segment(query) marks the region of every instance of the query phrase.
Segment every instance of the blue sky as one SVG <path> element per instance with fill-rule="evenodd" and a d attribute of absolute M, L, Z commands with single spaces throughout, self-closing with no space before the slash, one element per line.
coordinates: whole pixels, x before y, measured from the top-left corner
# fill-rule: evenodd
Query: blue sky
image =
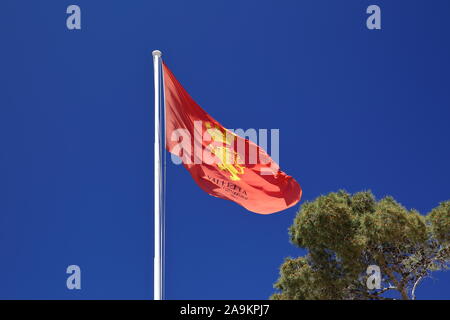
<path fill-rule="evenodd" d="M 409 208 L 415 208 L 424 213 L 450 197 L 449 141 L 450 95 L 450 53 L 448 15 L 450 4 L 447 0 L 421 1 L 310 0 L 306 1 L 181 1 L 85 1 L 3 1 L 0 16 L 0 94 L 0 299 L 151 299 L 153 286 L 153 84 L 151 50 L 160 49 L 167 64 L 195 100 L 224 126 L 231 128 L 280 128 L 280 168 L 301 183 L 304 201 L 343 188 L 351 192 L 371 189 L 378 198 L 388 194 Z M 286 256 L 301 256 L 304 252 L 290 244 L 287 231 L 299 207 L 269 216 L 254 215 L 230 201 L 214 198 L 200 190 L 183 167 L 167 164 L 166 299 L 266 299 L 273 291 L 272 286 L 278 276 L 278 268 Z M 417 290 L 418 299 L 450 298 L 450 273 L 437 273 Z M 369 4 L 378 4 L 382 11 L 382 30 L 370 31 L 365 27 L 366 9 Z M 82 7 L 82 30 L 70 31 L 66 28 L 66 7 L 72 3 Z M 78 264 L 82 271 L 82 290 L 66 290 L 66 269 L 69 264 Z"/>

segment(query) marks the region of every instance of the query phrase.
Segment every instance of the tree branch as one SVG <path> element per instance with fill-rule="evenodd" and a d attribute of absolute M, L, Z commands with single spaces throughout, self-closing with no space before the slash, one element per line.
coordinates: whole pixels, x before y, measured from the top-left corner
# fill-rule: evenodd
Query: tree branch
<path fill-rule="evenodd" d="M 398 288 L 394 286 L 390 286 L 385 288 L 384 288 L 378 292 L 377 291 L 377 295 L 383 294 L 384 293 L 390 290 L 397 290 Z"/>
<path fill-rule="evenodd" d="M 399 291 L 401 295 L 403 300 L 409 300 L 409 298 L 406 289 L 400 281 L 398 281 L 393 272 L 388 266 L 383 254 L 382 253 L 378 256 L 380 257 L 381 266 L 383 270 L 389 277 L 395 285 L 397 290 Z"/>
<path fill-rule="evenodd" d="M 413 286 L 411 294 L 412 298 L 412 300 L 415 300 L 416 299 L 415 292 L 416 288 L 418 284 L 425 276 L 424 275 L 419 277 L 418 277 Z"/>

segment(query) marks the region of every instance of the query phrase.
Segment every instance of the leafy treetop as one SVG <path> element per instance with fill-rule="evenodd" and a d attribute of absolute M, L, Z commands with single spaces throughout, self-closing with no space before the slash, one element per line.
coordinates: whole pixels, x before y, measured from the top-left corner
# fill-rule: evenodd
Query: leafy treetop
<path fill-rule="evenodd" d="M 279 291 L 272 295 L 271 299 L 390 299 L 394 298 L 414 299 L 417 286 L 421 280 L 436 270 L 448 269 L 450 264 L 450 201 L 442 203 L 425 216 L 414 210 L 408 210 L 389 196 L 377 201 L 371 192 L 359 192 L 352 195 L 344 191 L 340 191 L 319 197 L 313 201 L 303 203 L 289 231 L 292 243 L 309 251 L 305 257 L 287 258 L 280 268 L 280 276 L 274 287 Z M 381 273 L 381 289 L 368 289 L 366 269 L 370 265 L 379 266 Z"/>

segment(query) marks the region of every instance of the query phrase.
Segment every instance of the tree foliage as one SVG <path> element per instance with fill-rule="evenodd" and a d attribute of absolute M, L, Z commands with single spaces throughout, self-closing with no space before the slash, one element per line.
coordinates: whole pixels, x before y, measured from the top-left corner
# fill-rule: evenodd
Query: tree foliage
<path fill-rule="evenodd" d="M 394 298 L 415 299 L 416 288 L 423 278 L 430 276 L 431 272 L 449 268 L 450 262 L 450 201 L 442 203 L 425 216 L 414 210 L 408 210 L 389 196 L 377 201 L 371 192 L 361 192 L 351 195 L 344 191 L 318 197 L 313 201 L 303 203 L 289 231 L 291 242 L 301 248 L 309 250 L 306 256 L 295 258 L 287 258 L 280 268 L 280 276 L 274 287 L 279 290 L 270 299 L 390 299 Z M 367 279 L 366 269 L 369 265 L 379 266 L 381 273 L 381 288 L 369 290 L 366 283 Z"/>

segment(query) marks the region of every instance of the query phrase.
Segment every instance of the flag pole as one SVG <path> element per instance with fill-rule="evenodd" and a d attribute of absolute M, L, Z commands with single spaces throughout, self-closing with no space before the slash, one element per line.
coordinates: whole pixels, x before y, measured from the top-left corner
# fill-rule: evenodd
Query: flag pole
<path fill-rule="evenodd" d="M 154 130 L 154 204 L 154 282 L 154 300 L 161 300 L 162 298 L 162 261 L 161 257 L 162 249 L 162 240 L 161 225 L 162 221 L 161 216 L 161 147 L 161 125 L 160 121 L 161 99 L 161 57 L 162 53 L 158 50 L 154 50 L 152 53 L 153 57 L 154 75 L 155 102 L 154 117 Z"/>

